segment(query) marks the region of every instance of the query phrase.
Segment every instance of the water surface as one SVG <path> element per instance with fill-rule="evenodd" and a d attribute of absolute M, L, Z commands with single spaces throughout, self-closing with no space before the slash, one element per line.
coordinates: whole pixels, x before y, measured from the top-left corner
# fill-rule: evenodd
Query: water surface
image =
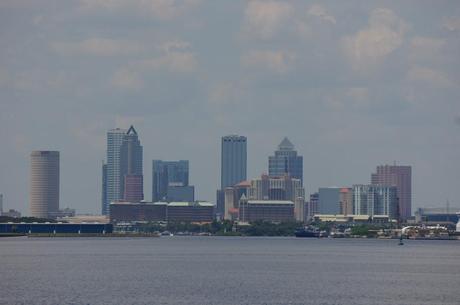
<path fill-rule="evenodd" d="M 460 304 L 460 241 L 407 241 L 404 246 L 397 246 L 397 240 L 345 239 L 247 238 L 234 237 L 164 237 L 160 238 L 0 238 L 0 304 L 326 304 L 428 304 Z"/>

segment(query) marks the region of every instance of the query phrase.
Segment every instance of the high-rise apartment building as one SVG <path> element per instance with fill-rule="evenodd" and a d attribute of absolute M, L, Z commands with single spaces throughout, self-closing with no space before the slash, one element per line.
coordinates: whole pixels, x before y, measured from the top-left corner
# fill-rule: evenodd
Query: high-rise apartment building
<path fill-rule="evenodd" d="M 376 185 L 395 186 L 397 190 L 397 196 L 399 200 L 399 209 L 398 207 L 399 218 L 404 220 L 411 216 L 412 199 L 411 182 L 411 166 L 389 165 L 381 165 L 377 167 L 376 172 L 371 174 L 371 184 Z"/>
<path fill-rule="evenodd" d="M 32 217 L 43 218 L 53 217 L 59 210 L 60 177 L 60 155 L 58 151 L 33 151 L 31 154 L 30 189 L 30 211 Z"/>
<path fill-rule="evenodd" d="M 278 150 L 276 150 L 274 156 L 269 156 L 269 176 L 274 177 L 278 177 L 288 175 L 294 178 L 299 179 L 303 182 L 303 157 L 297 155 L 297 151 L 295 151 L 294 146 L 286 136 L 278 146 Z"/>
<path fill-rule="evenodd" d="M 189 160 L 170 161 L 154 160 L 152 162 L 152 202 L 163 201 L 194 201 L 194 190 L 193 186 L 189 186 Z"/>
<path fill-rule="evenodd" d="M 125 200 L 125 183 L 127 186 L 127 196 L 134 201 L 143 200 L 143 181 L 142 166 L 143 150 L 136 131 L 132 125 L 128 130 L 118 128 L 107 131 L 107 158 L 106 163 L 103 167 L 103 186 L 105 180 L 105 189 L 102 190 L 103 195 L 102 212 L 106 216 L 109 212 L 109 203 L 118 201 Z"/>
<path fill-rule="evenodd" d="M 379 215 L 384 215 L 389 216 L 390 219 L 397 219 L 398 215 L 397 207 L 398 208 L 397 188 L 393 186 L 373 185 L 353 185 L 353 199 L 354 215 L 366 215 L 370 216 Z"/>

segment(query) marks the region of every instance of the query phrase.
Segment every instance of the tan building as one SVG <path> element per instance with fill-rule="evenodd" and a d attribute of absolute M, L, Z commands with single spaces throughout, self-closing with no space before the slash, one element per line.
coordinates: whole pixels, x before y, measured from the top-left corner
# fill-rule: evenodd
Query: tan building
<path fill-rule="evenodd" d="M 30 213 L 32 217 L 43 218 L 47 218 L 51 215 L 59 211 L 59 195 L 60 183 L 59 181 L 60 169 L 59 165 L 60 161 L 60 156 L 58 151 L 33 151 L 31 154 L 30 189 Z"/>

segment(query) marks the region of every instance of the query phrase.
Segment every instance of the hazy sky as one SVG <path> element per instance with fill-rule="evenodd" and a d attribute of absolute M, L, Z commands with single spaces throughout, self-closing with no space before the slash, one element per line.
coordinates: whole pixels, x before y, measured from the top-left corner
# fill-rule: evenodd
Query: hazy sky
<path fill-rule="evenodd" d="M 28 215 L 30 151 L 35 150 L 59 150 L 61 154 L 61 207 L 71 207 L 82 213 L 100 213 L 101 162 L 105 157 L 106 130 L 117 127 L 125 128 L 134 123 L 144 147 L 145 198 L 151 200 L 151 159 L 190 159 L 191 183 L 195 185 L 197 198 L 213 201 L 220 181 L 220 136 L 239 133 L 248 137 L 248 178 L 255 177 L 267 171 L 268 159 L 284 136 L 288 136 L 304 159 L 304 177 L 307 195 L 321 186 L 350 186 L 357 183 L 368 183 L 376 165 L 396 162 L 413 166 L 413 207 L 445 205 L 448 198 L 452 205 L 460 206 L 460 1 L 217 1 L 129 0 L 37 1 L 1 0 L 0 7 L 0 190 L 5 195 L 5 208 L 15 208 Z"/>

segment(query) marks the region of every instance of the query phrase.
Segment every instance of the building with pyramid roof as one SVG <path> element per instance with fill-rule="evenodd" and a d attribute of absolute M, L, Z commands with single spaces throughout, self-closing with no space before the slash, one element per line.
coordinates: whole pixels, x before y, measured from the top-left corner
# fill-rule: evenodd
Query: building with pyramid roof
<path fill-rule="evenodd" d="M 286 136 L 278 146 L 278 150 L 275 151 L 274 156 L 269 156 L 269 176 L 274 177 L 291 176 L 289 177 L 299 179 L 303 182 L 303 156 L 298 156 L 294 146 Z"/>

